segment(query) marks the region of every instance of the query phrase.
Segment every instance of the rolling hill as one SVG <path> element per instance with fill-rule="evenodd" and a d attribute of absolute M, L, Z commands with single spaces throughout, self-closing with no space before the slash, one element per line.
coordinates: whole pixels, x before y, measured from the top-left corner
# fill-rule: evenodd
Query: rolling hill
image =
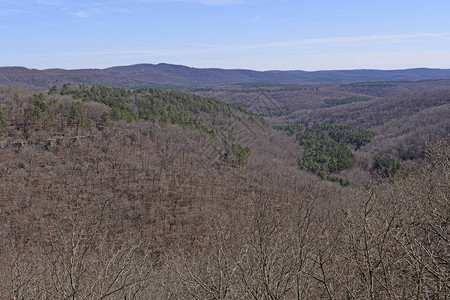
<path fill-rule="evenodd" d="M 73 83 L 96 84 L 127 88 L 140 88 L 149 87 L 164 88 L 187 87 L 215 87 L 235 85 L 248 85 L 252 86 L 276 84 L 339 83 L 386 81 L 410 81 L 427 80 L 450 79 L 450 70 L 442 69 L 415 69 L 384 71 L 380 70 L 353 70 L 308 72 L 304 71 L 275 71 L 229 70 L 213 68 L 206 69 L 194 68 L 179 65 L 161 64 L 140 64 L 136 65 L 112 67 L 105 69 L 89 69 L 71 70 L 55 69 L 39 70 L 20 67 L 0 67 L 0 84 L 4 85 L 38 89 L 47 89 L 54 85 L 59 86 L 67 82 Z"/>

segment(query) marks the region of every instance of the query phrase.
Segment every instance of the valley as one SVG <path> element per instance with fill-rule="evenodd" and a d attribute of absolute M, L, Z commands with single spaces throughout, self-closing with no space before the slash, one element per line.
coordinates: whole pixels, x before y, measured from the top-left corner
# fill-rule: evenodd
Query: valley
<path fill-rule="evenodd" d="M 318 80 L 302 72 L 259 72 L 236 70 L 198 69 L 167 65 L 144 65 L 140 74 L 135 66 L 83 71 L 3 69 L 0 93 L 0 273 L 0 297 L 20 299 L 434 299 L 445 299 L 450 295 L 449 276 L 450 250 L 449 246 L 450 80 L 441 77 L 447 70 L 427 70 L 382 72 L 340 71 L 316 73 Z"/>

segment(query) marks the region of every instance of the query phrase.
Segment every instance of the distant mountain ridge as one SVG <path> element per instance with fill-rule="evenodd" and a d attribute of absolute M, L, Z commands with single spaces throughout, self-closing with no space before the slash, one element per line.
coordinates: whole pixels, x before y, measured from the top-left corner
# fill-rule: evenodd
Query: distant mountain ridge
<path fill-rule="evenodd" d="M 173 87 L 215 87 L 235 85 L 301 84 L 322 83 L 341 83 L 387 81 L 412 81 L 450 79 L 450 69 L 431 69 L 423 68 L 399 70 L 370 70 L 366 69 L 356 70 L 314 71 L 257 71 L 241 69 L 195 68 L 179 65 L 163 64 L 141 64 L 126 66 L 120 66 L 103 69 L 79 69 L 75 70 L 55 69 L 38 70 L 21 67 L 0 67 L 0 85 L 13 86 L 35 89 L 47 89 L 53 85 L 60 86 L 67 83 L 99 84 L 109 86 L 129 88 L 152 87 L 158 88 Z"/>

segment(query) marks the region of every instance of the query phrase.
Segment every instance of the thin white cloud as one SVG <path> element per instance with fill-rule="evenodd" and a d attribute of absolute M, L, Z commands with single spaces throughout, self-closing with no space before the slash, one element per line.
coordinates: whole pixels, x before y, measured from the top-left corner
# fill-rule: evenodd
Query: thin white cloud
<path fill-rule="evenodd" d="M 64 4 L 64 1 L 56 0 L 35 0 L 31 2 L 34 3 L 43 5 L 56 6 Z"/>
<path fill-rule="evenodd" d="M 418 39 L 437 39 L 450 41 L 450 33 L 417 33 L 413 34 L 391 35 L 352 36 L 354 37 L 339 37 L 295 40 L 268 43 L 240 45 L 203 45 L 206 47 L 225 50 L 248 50 L 257 49 L 280 48 L 286 48 L 302 46 L 337 44 L 342 44 L 366 42 L 374 42 L 378 43 L 383 42 L 394 42 L 398 43 Z"/>
<path fill-rule="evenodd" d="M 120 4 L 123 0 L 117 1 L 111 1 L 115 3 L 110 3 L 101 1 L 95 2 L 84 1 L 76 2 L 72 2 L 64 0 L 31 0 L 17 1 L 15 2 L 7 0 L 0 0 L 0 17 L 9 17 L 20 14 L 33 14 L 38 9 L 43 8 L 47 8 L 69 15 L 79 18 L 86 18 L 95 16 L 99 14 L 111 13 L 129 14 L 134 12 L 133 10 Z"/>
<path fill-rule="evenodd" d="M 198 67 L 241 68 L 260 70 L 308 70 L 306 71 L 333 69 L 399 69 L 423 67 L 436 68 L 450 68 L 450 52 L 445 50 L 437 51 L 426 50 L 422 51 L 369 51 L 365 52 L 351 51 L 344 53 L 317 53 L 287 52 L 281 57 L 273 54 L 272 49 L 267 50 L 271 53 L 267 56 L 267 51 L 248 51 L 237 54 L 214 48 L 192 48 L 180 47 L 171 49 L 107 49 L 103 51 L 90 51 L 38 54 L 31 55 L 27 57 L 37 68 L 55 67 L 55 61 L 60 61 L 61 65 L 56 67 L 69 68 L 99 68 L 148 62 L 156 63 L 161 62 L 180 64 Z"/>
<path fill-rule="evenodd" d="M 197 2 L 200 2 L 204 4 L 211 5 L 226 5 L 242 3 L 242 1 L 236 0 L 201 0 Z"/>
<path fill-rule="evenodd" d="M 286 41 L 258 44 L 236 45 L 195 44 L 195 43 L 181 45 L 172 49 L 108 49 L 100 51 L 93 51 L 66 53 L 53 53 L 48 56 L 86 57 L 101 56 L 130 57 L 141 58 L 159 56 L 173 56 L 194 55 L 207 54 L 230 53 L 240 52 L 253 53 L 259 50 L 271 50 L 297 49 L 300 54 L 303 46 L 316 46 L 327 49 L 330 45 L 366 42 L 373 42 L 376 44 L 383 42 L 390 42 L 394 41 L 398 43 L 406 42 L 412 39 L 429 39 L 446 40 L 450 41 L 450 33 L 419 33 L 417 34 L 391 35 L 363 36 L 347 37 L 340 37 L 317 39 L 310 39 Z M 80 11 L 78 17 L 86 17 L 85 12 Z"/>
<path fill-rule="evenodd" d="M 6 17 L 19 14 L 23 14 L 27 12 L 28 8 L 26 4 L 19 1 L 0 0 L 0 17 Z"/>
<path fill-rule="evenodd" d="M 81 18 L 86 18 L 91 16 L 91 14 L 89 14 L 89 13 L 85 11 L 80 10 L 71 14 L 75 15 L 74 16 Z"/>
<path fill-rule="evenodd" d="M 103 0 L 95 1 L 87 1 L 83 0 L 79 1 L 59 0 L 23 0 L 19 1 L 9 0 L 0 0 L 0 17 L 33 12 L 38 7 L 52 7 L 77 17 L 84 18 L 98 14 L 96 13 L 112 11 L 118 13 L 131 13 L 134 11 L 129 9 L 132 2 L 136 3 L 179 2 L 194 3 L 212 6 L 221 6 L 244 3 L 249 0 L 113 0 L 107 1 Z"/>
<path fill-rule="evenodd" d="M 204 53 L 209 51 L 206 49 L 150 49 L 146 50 L 126 49 L 106 49 L 101 51 L 70 52 L 66 53 L 54 53 L 42 55 L 39 55 L 39 57 L 47 58 L 54 57 L 113 57 L 117 58 L 130 57 L 140 58 L 158 56 L 169 56 L 192 55 Z"/>
<path fill-rule="evenodd" d="M 1 9 L 0 12 L 0 17 L 5 17 L 20 14 L 22 14 L 26 12 L 26 10 L 20 9 Z"/>
<path fill-rule="evenodd" d="M 142 3 L 159 2 L 182 2 L 199 3 L 207 5 L 215 6 L 219 6 L 237 4 L 241 4 L 246 2 L 243 0 L 135 0 L 133 1 Z"/>
<path fill-rule="evenodd" d="M 20 1 L 18 4 L 17 1 L 7 0 L 0 0 L 0 5 L 7 5 L 5 4 L 12 5 L 16 5 L 14 6 L 20 5 Z"/>
<path fill-rule="evenodd" d="M 114 7 L 113 11 L 119 13 L 127 14 L 134 13 L 135 11 L 131 9 L 115 8 Z"/>
<path fill-rule="evenodd" d="M 290 57 L 290 63 L 282 62 L 274 60 L 268 62 L 263 68 L 280 69 L 300 69 L 308 71 L 323 70 L 340 70 L 363 69 L 378 69 L 382 70 L 403 69 L 426 67 L 427 68 L 450 68 L 450 53 L 445 51 L 381 51 L 379 52 L 355 53 L 325 54 L 315 55 L 300 55 Z M 262 67 L 255 64 L 255 68 L 260 68 Z"/>

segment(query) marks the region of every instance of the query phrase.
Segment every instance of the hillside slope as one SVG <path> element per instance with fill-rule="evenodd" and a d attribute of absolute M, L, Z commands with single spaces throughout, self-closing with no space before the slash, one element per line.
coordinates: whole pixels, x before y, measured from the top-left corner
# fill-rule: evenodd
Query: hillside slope
<path fill-rule="evenodd" d="M 424 150 L 424 144 L 428 141 L 441 138 L 448 138 L 450 130 L 450 89 L 416 93 L 407 93 L 400 96 L 378 99 L 312 110 L 298 110 L 286 116 L 282 116 L 270 119 L 275 124 L 303 124 L 307 126 L 317 123 L 349 124 L 372 130 L 377 134 L 374 141 L 363 149 L 373 156 L 382 154 L 406 160 L 416 158 L 422 155 Z"/>
<path fill-rule="evenodd" d="M 413 173 L 360 187 L 345 188 L 298 169 L 295 159 L 301 150 L 295 141 L 265 124 L 243 109 L 214 100 L 181 93 L 152 90 L 134 91 L 102 87 L 66 86 L 63 91 L 48 94 L 5 87 L 0 88 L 0 293 L 1 299 L 169 299 L 320 299 L 327 298 L 384 299 L 395 294 L 407 298 L 448 298 L 448 214 L 449 144 L 442 141 L 428 150 L 427 157 Z M 239 153 L 248 148 L 252 151 L 245 161 L 238 160 Z M 439 94 L 428 96 L 438 105 L 443 98 Z M 443 106 L 429 105 L 418 113 Z"/>

